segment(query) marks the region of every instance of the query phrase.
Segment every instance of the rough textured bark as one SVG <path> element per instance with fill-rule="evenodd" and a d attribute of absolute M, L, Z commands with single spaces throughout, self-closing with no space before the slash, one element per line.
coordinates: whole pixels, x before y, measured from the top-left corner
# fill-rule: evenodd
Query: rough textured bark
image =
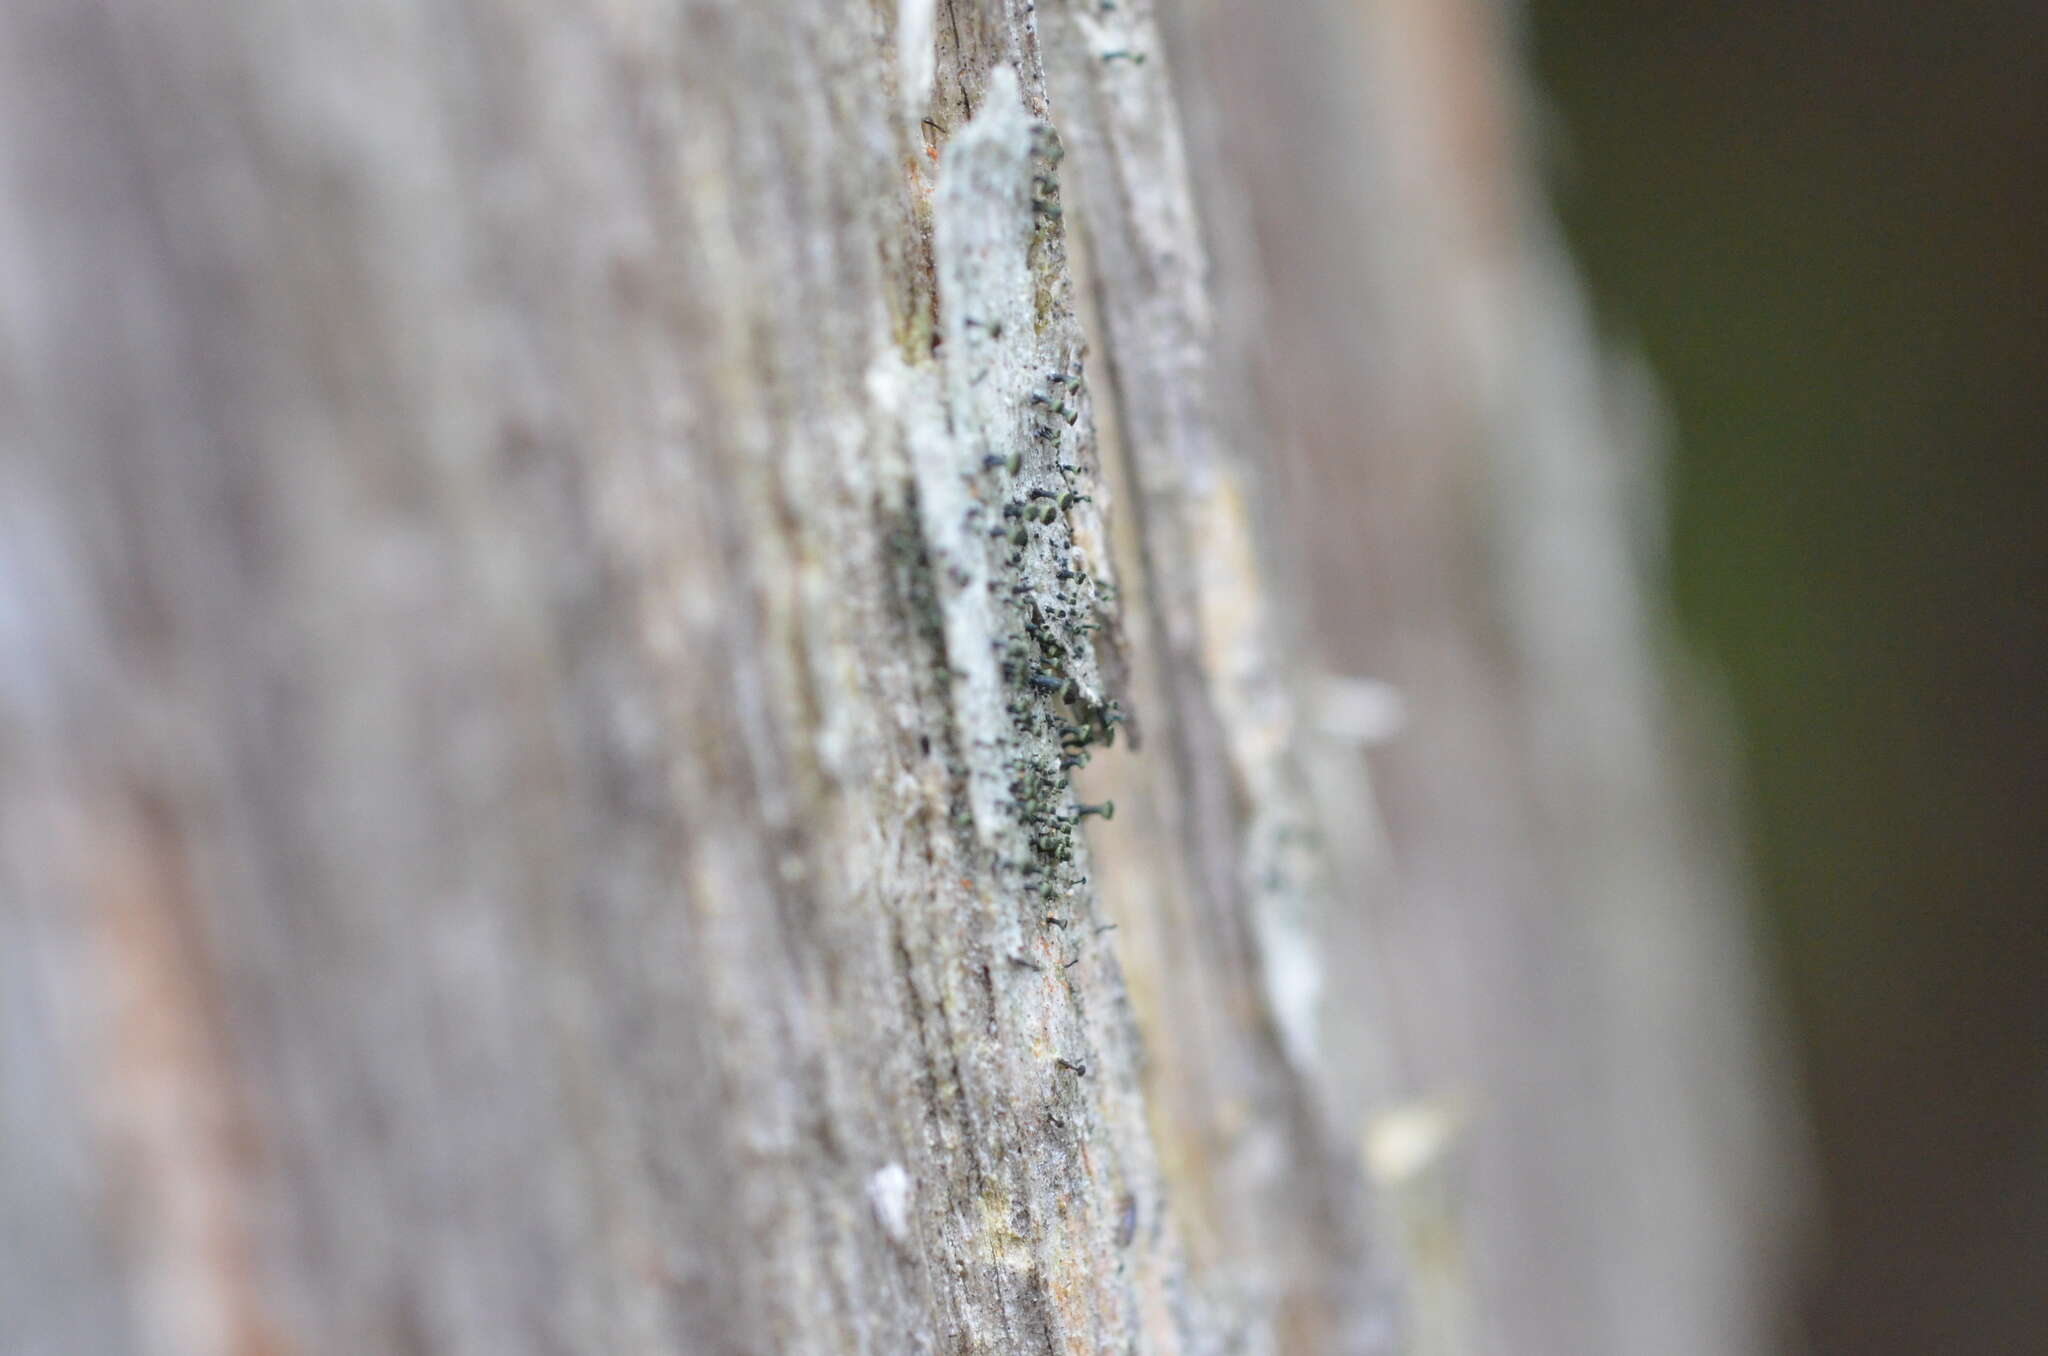
<path fill-rule="evenodd" d="M 1736 1263 L 1748 1218 L 1713 1195 L 1750 1166 L 1694 1144 L 1702 1069 L 1749 1106 L 1746 1039 L 1667 987 L 1738 973 L 1712 932 L 1717 882 L 1684 827 L 1595 354 L 1500 126 L 1463 176 L 1514 207 L 1436 200 L 1371 157 L 1433 154 L 1402 117 L 1434 84 L 1352 85 L 1435 11 L 1305 6 L 1268 28 L 1227 6 L 1193 7 L 1162 34 L 1147 3 L 627 4 L 24 4 L 0 13 L 0 1181 L 0 1346 L 22 1352 L 1736 1351 L 1755 1296 Z M 1485 246 L 1484 355 L 1426 335 L 1427 409 L 1403 406 L 1400 380 L 1344 385 L 1417 342 L 1393 326 L 1474 240 Z M 1404 684 L 1415 720 L 1371 795 L 1355 743 L 1361 687 L 1316 677 L 1331 665 Z M 1480 108 L 1502 98 L 1495 38 L 1482 26 L 1438 35 Z M 1323 140 L 1275 148 L 1273 106 L 1300 99 Z M 1512 505 L 1475 518 L 1462 479 L 1496 474 Z"/>

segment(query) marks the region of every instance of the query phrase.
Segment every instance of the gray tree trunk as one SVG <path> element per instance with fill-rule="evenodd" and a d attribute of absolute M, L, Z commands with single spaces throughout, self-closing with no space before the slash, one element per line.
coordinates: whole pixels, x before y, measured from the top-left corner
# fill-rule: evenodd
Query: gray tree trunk
<path fill-rule="evenodd" d="M 1483 8 L 1190 5 L 1160 31 L 1149 3 L 262 3 L 17 0 L 0 12 L 0 1349 L 10 1353 L 1289 1352 L 1703 1353 L 1748 1350 L 1758 1313 L 1762 1095 L 1716 837 L 1685 806 L 1634 533 L 1645 444 L 1619 409 L 1522 168 L 1501 44 Z"/>

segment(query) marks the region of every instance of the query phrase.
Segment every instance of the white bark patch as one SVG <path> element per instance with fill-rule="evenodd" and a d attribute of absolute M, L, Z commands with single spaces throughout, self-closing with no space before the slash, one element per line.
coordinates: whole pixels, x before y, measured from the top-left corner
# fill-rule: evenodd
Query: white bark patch
<path fill-rule="evenodd" d="M 1408 703 L 1402 691 L 1384 680 L 1323 674 L 1313 685 L 1308 696 L 1316 730 L 1326 737 L 1362 747 L 1376 747 L 1392 741 L 1407 727 Z"/>
<path fill-rule="evenodd" d="M 877 1220 L 890 1240 L 899 1245 L 907 1245 L 909 1238 L 909 1210 L 912 1184 L 908 1173 L 900 1163 L 892 1162 L 872 1175 L 866 1184 L 866 1193 Z"/>
<path fill-rule="evenodd" d="M 896 27 L 896 49 L 901 107 L 906 118 L 916 118 L 929 101 L 936 67 L 936 52 L 934 43 L 936 0 L 899 0 Z"/>

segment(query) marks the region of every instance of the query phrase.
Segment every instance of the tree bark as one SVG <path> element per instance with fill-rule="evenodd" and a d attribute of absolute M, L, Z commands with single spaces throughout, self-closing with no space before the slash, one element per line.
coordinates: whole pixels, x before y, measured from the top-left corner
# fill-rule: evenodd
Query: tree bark
<path fill-rule="evenodd" d="M 1255 22 L 1232 6 L 1190 7 L 1162 34 L 1148 3 L 652 4 L 20 4 L 0 13 L 0 1182 L 0 1348 L 27 1353 L 1740 1351 L 1754 1320 L 1758 1081 L 1713 834 L 1693 832 L 1631 533 L 1631 445 L 1516 150 L 1499 36 L 1396 5 L 1368 23 L 1334 2 Z M 1386 733 L 1390 689 L 1322 674 L 1374 673 L 1406 693 L 1409 727 L 1369 769 L 1357 743 Z M 1429 133 L 1478 110 L 1497 119 L 1449 149 Z"/>

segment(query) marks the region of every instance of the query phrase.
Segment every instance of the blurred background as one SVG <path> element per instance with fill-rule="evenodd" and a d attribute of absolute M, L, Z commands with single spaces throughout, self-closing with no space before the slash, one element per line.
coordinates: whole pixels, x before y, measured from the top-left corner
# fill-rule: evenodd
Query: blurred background
<path fill-rule="evenodd" d="M 2043 1352 L 2048 1346 L 2048 833 L 2044 820 L 2043 526 L 2048 523 L 2048 247 L 2048 7 L 2032 0 L 1828 7 L 1788 0 L 1536 0 L 1525 13 L 1556 200 L 1607 336 L 1648 356 L 1671 414 L 1669 582 L 1691 647 L 1706 658 L 1743 733 L 1739 773 L 1763 944 L 1776 973 L 1809 1120 L 1821 1240 L 1801 1262 L 1785 1349 L 1832 1353 Z"/>

